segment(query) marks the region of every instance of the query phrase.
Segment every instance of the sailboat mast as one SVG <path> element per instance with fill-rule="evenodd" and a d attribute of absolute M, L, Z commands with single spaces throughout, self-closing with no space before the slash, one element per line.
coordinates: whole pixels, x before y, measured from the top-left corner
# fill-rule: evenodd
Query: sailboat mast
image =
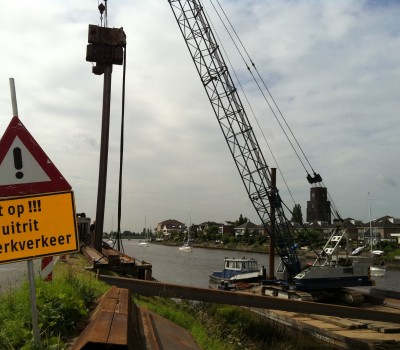
<path fill-rule="evenodd" d="M 369 202 L 369 217 L 370 223 L 369 221 L 370 233 L 370 249 L 371 253 L 373 249 L 372 245 L 373 243 L 372 236 L 372 225 L 371 208 L 371 199 L 370 192 L 368 192 Z"/>

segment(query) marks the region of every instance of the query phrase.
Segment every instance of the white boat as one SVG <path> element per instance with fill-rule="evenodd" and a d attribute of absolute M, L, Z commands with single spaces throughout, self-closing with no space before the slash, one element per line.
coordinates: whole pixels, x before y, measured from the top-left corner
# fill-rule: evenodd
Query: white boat
<path fill-rule="evenodd" d="M 188 252 L 192 252 L 192 247 L 188 244 L 190 243 L 184 243 L 183 245 L 179 247 L 180 252 L 181 251 Z"/>
<path fill-rule="evenodd" d="M 188 252 L 192 252 L 192 246 L 190 244 L 190 233 L 191 219 L 188 228 L 188 232 L 187 241 L 183 243 L 183 245 L 179 247 L 179 251 Z"/>
<path fill-rule="evenodd" d="M 180 252 L 181 251 L 188 252 L 192 252 L 192 246 L 190 244 L 190 237 L 188 233 L 188 238 L 186 242 L 184 242 L 182 246 L 179 247 Z"/>
<path fill-rule="evenodd" d="M 384 252 L 385 251 L 379 250 L 372 250 L 371 253 L 376 256 L 381 256 Z"/>
<path fill-rule="evenodd" d="M 138 242 L 138 246 L 147 247 L 149 246 L 149 243 L 145 240 L 141 240 Z"/>
<path fill-rule="evenodd" d="M 148 236 L 147 223 L 147 215 L 145 215 L 145 220 L 144 231 L 146 235 L 146 239 L 143 239 L 139 240 L 138 245 L 139 246 L 146 247 L 150 246 L 149 245 L 150 240 Z"/>
<path fill-rule="evenodd" d="M 115 240 L 114 240 L 110 238 L 111 239 L 108 239 L 104 242 L 106 243 L 110 246 L 113 246 L 115 242 Z"/>
<path fill-rule="evenodd" d="M 381 256 L 384 252 L 385 251 L 373 249 L 373 245 L 374 241 L 372 235 L 372 227 L 371 206 L 371 197 L 369 192 L 368 191 L 369 201 L 369 217 L 370 221 L 369 225 L 370 235 L 370 252 L 372 257 L 376 257 Z M 375 264 L 370 266 L 370 275 L 374 277 L 381 277 L 385 276 L 386 270 L 385 266 L 383 261 L 378 265 Z"/>
<path fill-rule="evenodd" d="M 360 246 L 362 247 L 357 247 L 354 251 L 353 250 L 351 254 L 354 256 L 355 256 L 362 253 L 362 252 L 365 247 L 366 246 Z"/>
<path fill-rule="evenodd" d="M 209 287 L 215 289 L 215 288 L 219 289 L 226 284 L 230 285 L 234 285 L 240 282 L 249 283 L 259 282 L 262 277 L 262 272 L 258 265 L 257 260 L 250 258 L 245 257 L 241 258 L 224 258 L 224 268 L 220 271 L 215 271 L 210 274 Z"/>
<path fill-rule="evenodd" d="M 384 266 L 370 266 L 370 272 L 371 276 L 376 277 L 381 277 L 385 276 L 386 270 Z"/>

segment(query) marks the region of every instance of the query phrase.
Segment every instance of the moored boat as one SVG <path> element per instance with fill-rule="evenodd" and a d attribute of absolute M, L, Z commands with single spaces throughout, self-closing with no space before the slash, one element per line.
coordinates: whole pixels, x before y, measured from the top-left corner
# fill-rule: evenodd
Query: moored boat
<path fill-rule="evenodd" d="M 140 240 L 138 243 L 138 245 L 144 247 L 148 247 L 149 245 L 148 241 L 146 240 Z"/>
<path fill-rule="evenodd" d="M 217 288 L 225 284 L 236 284 L 240 282 L 251 283 L 259 282 L 262 277 L 262 273 L 258 266 L 257 260 L 250 258 L 245 257 L 241 258 L 224 258 L 224 268 L 220 271 L 215 271 L 210 274 L 209 287 L 212 288 Z"/>
<path fill-rule="evenodd" d="M 351 254 L 354 256 L 361 254 L 365 247 L 363 246 L 359 247 L 358 247 L 354 250 L 353 250 Z"/>
<path fill-rule="evenodd" d="M 111 239 L 108 239 L 104 242 L 106 243 L 110 246 L 113 246 L 115 242 L 115 240 L 114 240 L 110 238 Z"/>
<path fill-rule="evenodd" d="M 180 251 L 188 252 L 192 252 L 192 247 L 190 246 L 188 242 L 186 243 L 185 243 L 181 246 L 179 248 Z"/>
<path fill-rule="evenodd" d="M 386 273 L 386 268 L 383 266 L 370 266 L 370 275 L 374 277 L 384 277 Z"/>

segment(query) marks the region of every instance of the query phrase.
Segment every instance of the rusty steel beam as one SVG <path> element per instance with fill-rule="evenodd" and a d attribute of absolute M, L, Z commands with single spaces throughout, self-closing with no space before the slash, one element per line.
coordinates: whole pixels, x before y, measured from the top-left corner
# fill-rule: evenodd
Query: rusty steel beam
<path fill-rule="evenodd" d="M 132 292 L 149 296 L 157 296 L 192 300 L 222 304 L 277 310 L 310 314 L 324 315 L 356 319 L 372 320 L 385 322 L 400 323 L 400 317 L 399 313 L 363 309 L 361 308 L 302 301 L 291 300 L 246 293 L 231 292 L 169 284 L 128 278 L 100 275 L 99 279 L 109 284 L 122 288 L 127 288 Z"/>

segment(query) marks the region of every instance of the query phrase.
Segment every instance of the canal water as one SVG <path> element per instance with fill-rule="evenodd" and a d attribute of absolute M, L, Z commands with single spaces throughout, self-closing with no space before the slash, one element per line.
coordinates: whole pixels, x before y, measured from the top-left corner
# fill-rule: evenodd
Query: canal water
<path fill-rule="evenodd" d="M 214 271 L 222 270 L 224 257 L 229 257 L 240 258 L 244 256 L 254 258 L 257 260 L 260 267 L 264 265 L 268 269 L 268 254 L 253 253 L 215 249 L 194 248 L 191 253 L 182 252 L 175 246 L 167 246 L 150 243 L 148 247 L 138 246 L 138 240 L 129 240 L 123 239 L 124 252 L 131 257 L 151 263 L 153 267 L 153 277 L 162 282 L 204 288 L 208 288 L 209 274 Z M 27 261 L 0 265 L 0 294 L 11 289 L 13 287 L 20 284 L 28 279 L 27 270 Z M 385 277 L 375 277 L 376 287 L 396 291 L 400 291 L 400 271 L 386 271 Z M 38 275 L 40 268 L 40 259 L 34 260 L 35 272 Z M 276 267 L 280 259 L 276 259 Z"/>
<path fill-rule="evenodd" d="M 147 247 L 138 245 L 138 240 L 125 240 L 124 238 L 123 243 L 124 250 L 127 255 L 152 264 L 153 268 L 153 277 L 162 282 L 204 288 L 208 288 L 209 275 L 214 271 L 222 270 L 224 257 L 240 258 L 244 256 L 256 259 L 260 267 L 264 266 L 268 269 L 268 254 L 254 253 L 216 249 L 193 248 L 191 253 L 179 251 L 177 246 L 168 246 L 150 243 Z M 385 277 L 374 277 L 377 288 L 400 291 L 400 271 L 386 271 Z M 279 259 L 277 258 L 275 264 L 277 268 Z"/>

